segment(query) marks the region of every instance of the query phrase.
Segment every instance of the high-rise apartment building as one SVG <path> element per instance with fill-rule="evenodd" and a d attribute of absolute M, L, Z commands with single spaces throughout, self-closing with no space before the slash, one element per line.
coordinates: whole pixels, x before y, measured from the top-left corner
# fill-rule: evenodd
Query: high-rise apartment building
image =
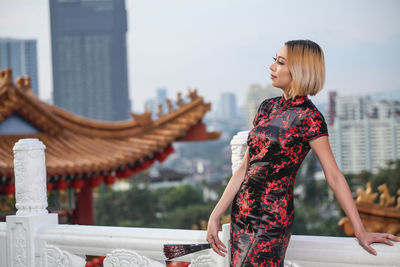
<path fill-rule="evenodd" d="M 222 119 L 236 119 L 237 115 L 236 113 L 237 111 L 236 95 L 234 93 L 230 92 L 225 92 L 220 95 L 220 106 L 219 104 L 220 115 Z"/>
<path fill-rule="evenodd" d="M 247 105 L 248 111 L 247 128 L 249 129 L 254 128 L 252 124 L 258 108 L 260 106 L 261 102 L 267 98 L 269 98 L 282 95 L 284 93 L 281 89 L 274 87 L 271 85 L 264 87 L 258 84 L 253 84 L 248 88 L 247 93 Z"/>
<path fill-rule="evenodd" d="M 53 74 L 53 90 L 54 104 L 79 115 L 100 120 L 124 120 L 130 118 L 130 103 L 128 91 L 126 34 L 127 30 L 127 20 L 124 0 L 50 0 L 50 13 Z"/>
<path fill-rule="evenodd" d="M 357 173 L 366 170 L 376 173 L 382 167 L 387 167 L 388 162 L 400 158 L 400 100 L 390 99 L 386 99 L 376 100 L 368 96 L 364 97 L 358 96 L 348 97 L 337 97 L 335 100 L 335 116 L 334 123 L 328 127 L 330 143 L 337 163 L 342 172 Z"/>

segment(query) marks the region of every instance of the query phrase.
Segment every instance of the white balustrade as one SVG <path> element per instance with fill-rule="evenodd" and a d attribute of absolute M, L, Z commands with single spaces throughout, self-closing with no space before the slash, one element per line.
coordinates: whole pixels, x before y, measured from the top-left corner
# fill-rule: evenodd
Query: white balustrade
<path fill-rule="evenodd" d="M 22 139 L 14 145 L 15 166 L 16 202 L 17 214 L 6 218 L 6 223 L 0 223 L 0 267 L 40 266 L 47 267 L 85 266 L 85 255 L 107 256 L 103 263 L 105 267 L 127 266 L 165 266 L 165 258 L 163 254 L 163 244 L 181 244 L 202 243 L 206 242 L 206 230 L 194 230 L 150 228 L 116 227 L 73 225 L 58 224 L 57 214 L 48 214 L 47 209 L 44 145 L 37 139 Z M 355 266 L 359 267 L 374 266 L 400 266 L 400 242 L 394 242 L 394 246 L 390 246 L 380 243 L 373 243 L 372 247 L 376 249 L 378 256 L 373 256 L 360 246 L 356 238 L 348 237 L 337 237 L 292 235 L 287 252 L 285 263 L 285 267 L 344 266 Z M 221 257 L 211 249 L 208 249 L 173 259 L 191 262 L 191 267 L 220 266 L 229 266 L 229 250 L 226 257 Z M 237 134 L 231 141 L 232 153 L 232 170 L 235 171 L 241 160 L 247 147 L 246 143 L 248 130 Z M 229 224 L 224 224 L 219 235 L 223 243 L 229 248 Z"/>

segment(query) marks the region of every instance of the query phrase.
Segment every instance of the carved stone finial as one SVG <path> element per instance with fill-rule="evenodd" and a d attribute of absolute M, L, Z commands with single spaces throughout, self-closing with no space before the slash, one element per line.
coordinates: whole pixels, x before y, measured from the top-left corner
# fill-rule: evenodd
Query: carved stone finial
<path fill-rule="evenodd" d="M 161 103 L 159 103 L 158 106 L 157 116 L 160 118 L 162 115 L 163 117 L 163 108 Z"/>
<path fill-rule="evenodd" d="M 181 92 L 178 92 L 177 95 L 177 104 L 178 106 L 182 106 L 184 104 L 183 101 Z"/>
<path fill-rule="evenodd" d="M 381 192 L 380 196 L 380 200 L 379 205 L 387 207 L 393 205 L 395 201 L 395 197 L 390 195 L 390 193 L 386 184 L 381 184 L 383 185 L 378 186 L 378 190 Z"/>
<path fill-rule="evenodd" d="M 146 110 L 143 114 L 135 114 L 132 112 L 130 112 L 130 114 L 137 123 L 141 126 L 146 125 L 152 123 L 151 112 Z"/>
<path fill-rule="evenodd" d="M 14 156 L 14 165 L 16 196 L 16 205 L 17 210 L 16 215 L 31 215 L 48 214 L 47 208 L 48 204 L 47 200 L 46 177 L 45 154 L 45 146 L 42 142 L 35 138 L 24 138 L 26 139 L 21 139 L 13 146 Z"/>
<path fill-rule="evenodd" d="M 368 203 L 372 204 L 377 197 L 378 194 L 376 193 L 372 193 L 372 187 L 371 182 L 368 182 L 365 190 L 361 188 L 360 188 L 356 190 L 357 196 L 356 202 L 359 203 L 363 202 L 364 203 Z"/>

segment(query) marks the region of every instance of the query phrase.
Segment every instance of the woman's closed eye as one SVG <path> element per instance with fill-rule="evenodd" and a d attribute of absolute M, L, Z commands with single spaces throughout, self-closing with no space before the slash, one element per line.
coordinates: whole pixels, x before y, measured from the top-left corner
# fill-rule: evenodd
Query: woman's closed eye
<path fill-rule="evenodd" d="M 283 65 L 285 63 L 278 61 L 278 65 L 279 64 Z M 274 57 L 272 57 L 275 62 L 276 60 L 276 58 Z"/>

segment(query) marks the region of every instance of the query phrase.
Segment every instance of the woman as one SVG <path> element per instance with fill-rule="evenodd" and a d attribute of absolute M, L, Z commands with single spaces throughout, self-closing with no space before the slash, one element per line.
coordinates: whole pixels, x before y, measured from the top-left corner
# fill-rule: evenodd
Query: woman
<path fill-rule="evenodd" d="M 285 43 L 270 66 L 272 85 L 283 90 L 282 96 L 265 99 L 260 105 L 247 140 L 248 147 L 240 165 L 231 178 L 222 196 L 210 216 L 207 231 L 207 241 L 212 244 L 213 250 L 221 256 L 225 256 L 226 247 L 218 237 L 219 221 L 228 206 L 232 203 L 230 234 L 231 266 L 283 266 L 285 254 L 291 234 L 294 215 L 293 204 L 293 189 L 297 172 L 308 151 L 312 148 L 321 164 L 327 181 L 343 209 L 350 220 L 360 245 L 372 254 L 377 255 L 375 250 L 369 245 L 375 241 L 393 245 L 389 240 L 400 241 L 400 237 L 384 233 L 368 233 L 363 226 L 346 180 L 337 166 L 328 141 L 327 125 L 322 114 L 307 96 L 316 94 L 322 89 L 325 79 L 325 66 L 323 52 L 319 45 L 309 40 L 293 40 Z"/>

